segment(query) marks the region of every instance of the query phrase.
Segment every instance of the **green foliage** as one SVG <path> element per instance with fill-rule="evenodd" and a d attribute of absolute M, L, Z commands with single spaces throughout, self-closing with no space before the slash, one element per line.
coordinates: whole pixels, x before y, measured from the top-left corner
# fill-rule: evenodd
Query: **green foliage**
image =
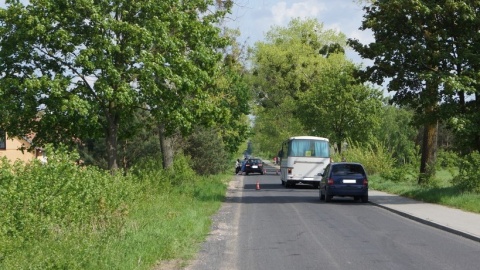
<path fill-rule="evenodd" d="M 463 154 L 469 153 L 475 150 L 480 151 L 480 142 L 479 138 L 480 130 L 480 111 L 478 107 L 478 93 L 477 95 L 477 99 L 468 102 L 469 104 L 465 108 L 463 113 L 455 115 L 446 121 L 446 125 L 448 129 L 452 131 L 456 138 L 453 142 L 453 146 L 454 146 L 456 150 Z"/>
<path fill-rule="evenodd" d="M 380 173 L 380 176 L 384 179 L 388 181 L 397 182 L 405 182 L 409 180 L 409 178 L 410 180 L 407 169 L 403 167 L 394 167 L 396 168 L 391 168 L 390 170 Z"/>
<path fill-rule="evenodd" d="M 350 162 L 358 162 L 363 164 L 369 175 L 378 174 L 389 172 L 394 168 L 395 160 L 392 156 L 392 153 L 387 150 L 384 144 L 377 141 L 373 141 L 367 145 L 366 143 L 362 144 L 356 143 L 349 141 L 347 150 L 340 153 L 338 152 L 333 153 L 332 157 L 334 161 L 340 161 L 343 159 Z"/>
<path fill-rule="evenodd" d="M 325 29 L 323 25 L 314 19 L 303 19 L 296 18 L 291 21 L 287 27 L 274 27 L 266 34 L 266 41 L 256 43 L 252 51 L 252 71 L 250 82 L 256 102 L 254 136 L 252 140 L 258 151 L 273 156 L 278 152 L 281 142 L 289 137 L 297 135 L 312 135 L 326 137 L 336 144 L 348 138 L 356 141 L 365 142 L 371 138 L 372 132 L 378 124 L 378 118 L 380 106 L 380 92 L 356 81 L 354 75 L 356 68 L 344 55 L 346 39 L 345 34 Z"/>
<path fill-rule="evenodd" d="M 437 158 L 436 163 L 439 168 L 437 169 L 445 169 L 458 168 L 460 164 L 460 158 L 458 154 L 456 152 L 447 150 L 440 149 L 437 153 Z"/>
<path fill-rule="evenodd" d="M 131 200 L 135 192 L 132 186 L 118 176 L 113 176 L 107 171 L 100 170 L 93 167 L 81 167 L 74 164 L 79 155 L 70 155 L 63 149 L 47 148 L 48 158 L 48 163 L 44 164 L 37 161 L 27 164 L 20 162 L 12 164 L 3 159 L 0 174 L 1 205 L 0 214 L 2 216 L 0 236 L 3 243 L 0 247 L 0 266 L 3 258 L 7 257 L 16 252 L 42 242 L 42 239 L 54 239 L 65 240 L 80 232 L 86 235 L 107 235 L 119 233 L 128 210 L 126 202 Z M 30 252 L 42 252 L 33 248 Z"/>
<path fill-rule="evenodd" d="M 219 121 L 233 123 L 240 115 L 229 113 L 234 98 L 224 99 L 232 93 L 223 91 L 229 87 L 219 87 L 215 81 L 222 70 L 222 56 L 220 50 L 229 44 L 229 39 L 220 35 L 218 23 L 229 11 L 231 4 L 212 10 L 212 0 L 169 1 L 157 0 L 133 1 L 123 0 L 117 1 L 99 0 L 94 5 L 89 1 L 72 2 L 68 1 L 45 0 L 41 1 L 30 1 L 26 6 L 19 2 L 0 9 L 0 75 L 0 96 L 4 102 L 0 103 L 0 115 L 3 127 L 14 137 L 35 133 L 34 143 L 41 146 L 46 143 L 73 144 L 72 138 L 82 140 L 106 138 L 106 154 L 109 169 L 115 170 L 118 166 L 117 142 L 136 132 L 138 127 L 130 125 L 138 108 L 150 109 L 151 122 L 163 122 L 169 135 L 179 130 L 188 134 L 196 124 Z M 236 80 L 232 79 L 227 86 L 236 86 Z M 246 107 L 245 102 L 241 102 L 241 108 Z"/>
<path fill-rule="evenodd" d="M 307 130 L 304 130 L 303 125 L 294 117 L 291 105 L 295 102 L 290 98 L 286 98 L 285 102 L 281 104 L 276 108 L 270 108 L 256 107 L 254 125 L 252 129 L 253 131 L 252 143 L 255 150 L 256 148 L 255 154 L 264 153 L 268 156 L 277 156 L 279 150 L 283 141 L 292 136 L 303 134 L 307 134 Z"/>
<path fill-rule="evenodd" d="M 460 160 L 459 173 L 453 180 L 453 184 L 461 189 L 462 191 L 467 192 L 480 193 L 480 172 L 478 168 L 480 167 L 480 152 L 474 151 Z"/>
<path fill-rule="evenodd" d="M 362 79 L 381 85 L 387 84 L 388 91 L 395 93 L 391 102 L 414 109 L 416 124 L 424 126 L 422 148 L 423 153 L 420 166 L 419 182 L 427 183 L 434 176 L 436 125 L 444 119 L 451 119 L 449 125 L 458 134 L 454 144 L 465 153 L 480 149 L 480 141 L 478 137 L 479 118 L 478 85 L 479 74 L 471 71 L 480 68 L 480 61 L 478 57 L 478 30 L 480 23 L 478 9 L 480 7 L 478 1 L 419 1 L 379 0 L 365 6 L 365 15 L 360 29 L 372 31 L 376 40 L 368 44 L 361 44 L 357 39 L 349 39 L 348 44 L 364 58 L 372 60 L 373 64 L 360 73 Z M 468 95 L 475 94 L 476 98 L 468 101 Z"/>
<path fill-rule="evenodd" d="M 197 173 L 201 175 L 211 175 L 225 172 L 227 170 L 233 170 L 233 164 L 231 154 L 229 154 L 220 136 L 220 131 L 217 129 L 209 129 L 198 126 L 194 133 L 188 137 L 186 146 L 184 152 L 191 157 L 192 167 L 195 171 Z"/>
<path fill-rule="evenodd" d="M 26 164 L 19 162 L 12 164 L 4 158 L 0 159 L 0 217 L 0 269 L 150 269 L 160 260 L 166 260 L 174 258 L 189 259 L 197 252 L 200 244 L 210 229 L 211 215 L 217 211 L 224 199 L 226 186 L 224 182 L 232 176 L 198 177 L 190 167 L 188 158 L 176 155 L 173 167 L 166 171 L 161 168 L 161 158 L 151 158 L 133 166 L 127 175 L 118 174 L 112 175 L 107 171 L 75 165 L 78 154 L 69 154 L 63 149 L 56 150 L 48 148 L 48 164 L 35 163 Z"/>
<path fill-rule="evenodd" d="M 367 142 L 373 137 L 373 131 L 377 128 L 380 121 L 379 114 L 381 107 L 381 92 L 377 90 L 364 85 L 356 81 L 353 76 L 355 72 L 356 68 L 351 62 L 347 60 L 343 54 L 338 54 L 329 57 L 322 65 L 321 70 L 313 87 L 299 94 L 298 106 L 296 107 L 298 118 L 309 131 L 308 134 L 313 134 L 329 138 L 331 142 L 338 143 L 345 141 L 347 138 L 355 142 Z"/>
<path fill-rule="evenodd" d="M 382 116 L 379 120 L 380 122 L 377 128 L 373 131 L 373 135 L 378 141 L 382 142 L 395 159 L 398 166 L 402 166 L 415 163 L 416 156 L 418 156 L 418 152 L 415 146 L 415 141 L 417 134 L 417 129 L 412 125 L 413 112 L 407 109 L 385 104 L 381 109 L 381 114 Z"/>

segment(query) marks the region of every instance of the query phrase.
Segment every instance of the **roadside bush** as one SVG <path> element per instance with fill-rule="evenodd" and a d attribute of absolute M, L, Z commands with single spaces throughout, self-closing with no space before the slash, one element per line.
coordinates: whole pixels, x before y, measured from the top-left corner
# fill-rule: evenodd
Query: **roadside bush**
<path fill-rule="evenodd" d="M 128 181 L 122 181 L 123 175 L 112 176 L 108 171 L 101 170 L 95 167 L 82 167 L 75 165 L 78 155 L 69 153 L 64 149 L 55 150 L 47 147 L 48 163 L 43 164 L 36 160 L 26 164 L 19 161 L 12 164 L 4 159 L 1 160 L 0 175 L 0 218 L 0 269 L 2 261 L 12 251 L 43 242 L 43 239 L 62 239 L 72 237 L 72 233 L 82 231 L 83 234 L 101 234 L 118 233 L 122 226 L 123 219 L 128 211 L 126 203 L 135 192 Z"/>
<path fill-rule="evenodd" d="M 443 150 L 439 150 L 437 154 L 437 158 L 436 163 L 440 168 L 437 169 L 445 169 L 456 168 L 459 166 L 459 162 L 460 158 L 459 158 L 458 154 L 452 151 Z"/>
<path fill-rule="evenodd" d="M 184 150 L 186 155 L 191 157 L 191 166 L 198 175 L 212 175 L 222 173 L 228 170 L 233 171 L 234 167 L 231 156 L 227 151 L 224 143 L 219 135 L 218 129 L 213 128 L 197 127 L 192 135 L 187 138 L 187 145 Z"/>
<path fill-rule="evenodd" d="M 386 147 L 382 144 L 378 142 L 373 142 L 370 144 L 356 144 L 352 142 L 349 142 L 349 146 L 347 150 L 342 152 L 341 154 L 335 152 L 332 156 L 335 161 L 341 161 L 343 157 L 344 159 L 350 162 L 357 162 L 362 163 L 365 167 L 369 175 L 376 174 L 380 174 L 386 172 L 390 172 L 395 164 L 395 159 L 393 158 L 391 153 L 387 151 Z"/>
<path fill-rule="evenodd" d="M 388 181 L 397 182 L 395 183 L 401 182 L 405 182 L 407 179 L 407 175 L 405 172 L 404 168 L 392 168 L 391 170 L 387 171 L 383 171 L 383 172 L 379 174 L 382 178 Z"/>
<path fill-rule="evenodd" d="M 480 170 L 478 169 L 480 166 L 480 155 L 478 151 L 475 151 L 461 159 L 460 158 L 459 170 L 459 174 L 453 178 L 453 185 L 458 187 L 465 192 L 469 192 L 480 193 Z"/>

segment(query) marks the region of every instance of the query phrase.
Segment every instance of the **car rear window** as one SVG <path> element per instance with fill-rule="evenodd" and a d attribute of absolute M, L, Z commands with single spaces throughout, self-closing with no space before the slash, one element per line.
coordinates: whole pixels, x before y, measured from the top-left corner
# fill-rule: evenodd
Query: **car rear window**
<path fill-rule="evenodd" d="M 357 164 L 340 164 L 332 167 L 332 174 L 333 176 L 352 175 L 360 175 L 365 176 L 365 172 L 362 166 Z"/>
<path fill-rule="evenodd" d="M 257 164 L 262 163 L 262 161 L 257 159 L 252 159 L 252 161 L 251 159 L 249 163 L 253 164 Z"/>

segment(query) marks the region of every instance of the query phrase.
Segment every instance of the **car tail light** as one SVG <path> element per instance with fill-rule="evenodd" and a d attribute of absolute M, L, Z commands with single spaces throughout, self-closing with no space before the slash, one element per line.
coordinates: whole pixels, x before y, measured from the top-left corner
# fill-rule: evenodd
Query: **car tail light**
<path fill-rule="evenodd" d="M 368 184 L 368 180 L 369 179 L 365 178 L 363 180 L 363 186 L 367 186 Z"/>
<path fill-rule="evenodd" d="M 334 182 L 333 178 L 329 178 L 327 182 L 328 185 L 333 185 L 334 183 Z"/>
<path fill-rule="evenodd" d="M 292 168 L 288 168 L 288 174 L 292 174 Z"/>

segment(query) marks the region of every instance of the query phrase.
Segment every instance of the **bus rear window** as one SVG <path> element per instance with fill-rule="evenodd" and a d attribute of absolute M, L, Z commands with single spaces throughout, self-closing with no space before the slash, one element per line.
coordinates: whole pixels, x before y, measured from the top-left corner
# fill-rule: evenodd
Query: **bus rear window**
<path fill-rule="evenodd" d="M 301 139 L 291 140 L 288 151 L 288 156 L 305 157 L 316 157 L 329 158 L 329 145 L 328 141 L 316 140 Z"/>

